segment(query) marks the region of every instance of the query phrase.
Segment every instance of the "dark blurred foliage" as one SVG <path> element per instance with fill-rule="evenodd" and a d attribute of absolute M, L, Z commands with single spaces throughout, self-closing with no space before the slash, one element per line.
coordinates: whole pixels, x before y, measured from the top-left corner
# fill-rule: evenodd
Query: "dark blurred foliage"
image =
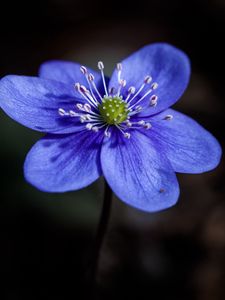
<path fill-rule="evenodd" d="M 114 64 L 133 51 L 148 43 L 159 41 L 169 42 L 184 50 L 191 58 L 193 72 L 188 90 L 176 106 L 180 110 L 196 119 L 217 137 L 223 148 L 224 144 L 223 124 L 225 113 L 224 63 L 225 11 L 225 0 L 215 0 L 165 1 L 160 0 L 131 2 L 101 1 L 44 0 L 36 1 L 1 1 L 0 20 L 1 41 L 0 46 L 0 76 L 11 74 L 36 75 L 39 65 L 45 60 L 58 58 L 77 61 L 95 68 L 98 59 L 104 60 L 109 75 Z M 179 175 L 181 194 L 179 202 L 176 206 L 166 211 L 154 214 L 147 214 L 128 207 L 118 200 L 114 199 L 110 224 L 102 251 L 98 276 L 97 299 L 174 299 L 219 300 L 225 299 L 225 208 L 224 161 L 215 171 L 199 175 Z M 22 168 L 25 155 L 32 145 L 41 135 L 19 125 L 0 112 L 0 159 L 1 163 L 0 216 L 1 227 L 0 270 L 2 276 L 0 293 L 1 299 L 13 300 L 22 299 L 84 299 L 88 288 L 85 281 L 87 268 L 102 203 L 103 184 L 101 180 L 84 190 L 60 195 L 42 193 L 30 186 L 24 181 Z"/>

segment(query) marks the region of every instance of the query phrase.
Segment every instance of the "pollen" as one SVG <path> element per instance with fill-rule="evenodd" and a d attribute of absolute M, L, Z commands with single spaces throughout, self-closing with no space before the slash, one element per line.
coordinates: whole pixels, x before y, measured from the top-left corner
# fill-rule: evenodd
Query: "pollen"
<path fill-rule="evenodd" d="M 99 111 L 102 117 L 107 124 L 119 124 L 126 120 L 127 120 L 128 114 L 127 103 L 121 99 L 121 97 L 113 96 L 115 97 L 104 97 L 103 102 L 102 100 L 103 103 L 98 106 Z"/>

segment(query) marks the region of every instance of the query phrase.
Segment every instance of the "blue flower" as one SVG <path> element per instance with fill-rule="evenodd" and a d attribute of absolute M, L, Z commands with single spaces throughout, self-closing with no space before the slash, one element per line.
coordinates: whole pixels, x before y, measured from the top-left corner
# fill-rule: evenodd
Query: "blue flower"
<path fill-rule="evenodd" d="M 0 81 L 0 100 L 1 108 L 12 118 L 18 122 L 32 129 L 47 133 L 43 138 L 36 143 L 27 155 L 24 166 L 24 172 L 26 180 L 39 189 L 48 192 L 63 192 L 80 189 L 87 186 L 103 175 L 115 194 L 123 201 L 132 206 L 145 211 L 157 211 L 170 207 L 176 203 L 179 195 L 179 187 L 175 172 L 190 173 L 200 173 L 211 170 L 218 165 L 221 155 L 221 149 L 216 139 L 207 131 L 192 119 L 170 108 L 181 96 L 188 85 L 190 72 L 190 64 L 188 58 L 183 52 L 168 44 L 160 43 L 146 46 L 130 56 L 117 65 L 110 80 L 104 76 L 104 66 L 102 62 L 98 62 L 99 73 L 72 62 L 58 61 L 45 62 L 40 68 L 39 77 L 7 76 Z"/>

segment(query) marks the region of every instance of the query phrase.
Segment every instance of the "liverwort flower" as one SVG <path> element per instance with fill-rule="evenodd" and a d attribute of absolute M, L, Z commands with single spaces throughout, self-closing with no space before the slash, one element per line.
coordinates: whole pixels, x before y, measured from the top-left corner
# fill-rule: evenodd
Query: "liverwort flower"
<path fill-rule="evenodd" d="M 179 188 L 175 172 L 190 173 L 200 173 L 211 170 L 218 165 L 221 155 L 221 149 L 216 139 L 207 131 L 192 119 L 170 108 L 182 95 L 188 84 L 190 72 L 190 65 L 188 57 L 181 51 L 170 45 L 161 43 L 146 46 L 130 56 L 117 65 L 110 80 L 104 76 L 104 64 L 99 60 L 98 65 L 99 73 L 72 62 L 58 61 L 49 61 L 40 66 L 39 77 L 16 76 L 12 75 L 4 77 L 0 82 L 0 101 L 1 107 L 11 118 L 32 129 L 48 133 L 36 143 L 27 155 L 24 166 L 24 173 L 27 181 L 42 191 L 51 192 L 63 192 L 80 189 L 87 186 L 103 175 L 115 194 L 123 201 L 132 206 L 145 211 L 158 211 L 169 207 L 175 204 L 179 195 Z"/>

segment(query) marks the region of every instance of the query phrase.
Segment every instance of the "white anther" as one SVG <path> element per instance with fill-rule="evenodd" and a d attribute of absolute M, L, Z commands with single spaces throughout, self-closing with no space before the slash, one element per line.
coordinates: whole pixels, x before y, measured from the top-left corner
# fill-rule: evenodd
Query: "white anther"
<path fill-rule="evenodd" d="M 150 106 L 156 106 L 157 104 L 158 97 L 156 95 L 152 95 L 150 99 Z"/>
<path fill-rule="evenodd" d="M 93 117 L 89 114 L 87 114 L 86 115 L 85 114 L 86 120 L 91 120 L 92 118 Z"/>
<path fill-rule="evenodd" d="M 149 129 L 153 126 L 149 123 L 145 123 L 143 127 L 146 129 Z"/>
<path fill-rule="evenodd" d="M 80 91 L 80 83 L 75 83 L 75 85 L 74 86 L 77 91 Z"/>
<path fill-rule="evenodd" d="M 102 61 L 99 61 L 98 63 L 98 67 L 101 72 L 101 75 L 104 88 L 105 94 L 108 98 L 108 91 L 106 85 L 105 77 L 104 74 L 104 70 L 103 72 L 104 68 L 104 65 Z M 100 96 L 99 92 L 97 92 L 100 97 L 101 99 L 101 94 Z"/>
<path fill-rule="evenodd" d="M 128 132 L 124 133 L 124 137 L 128 139 L 130 139 L 130 135 L 131 137 L 130 133 L 126 133 Z"/>
<path fill-rule="evenodd" d="M 61 116 L 65 116 L 66 115 L 66 111 L 64 109 L 60 108 L 58 110 L 58 114 Z"/>
<path fill-rule="evenodd" d="M 109 117 L 111 115 L 108 113 L 105 115 Z"/>
<path fill-rule="evenodd" d="M 131 86 L 128 90 L 128 91 L 130 94 L 134 94 L 135 92 L 135 87 Z"/>
<path fill-rule="evenodd" d="M 87 112 L 91 112 L 91 108 L 90 104 L 86 103 L 85 102 L 84 106 L 83 106 L 85 111 Z"/>
<path fill-rule="evenodd" d="M 94 81 L 94 75 L 91 73 L 89 73 L 88 76 L 89 81 Z"/>
<path fill-rule="evenodd" d="M 80 85 L 80 91 L 84 93 L 87 93 L 88 92 L 87 88 L 83 85 Z"/>
<path fill-rule="evenodd" d="M 81 116 L 80 117 L 80 122 L 83 123 L 86 121 L 86 117 L 83 115 Z"/>
<path fill-rule="evenodd" d="M 173 119 L 173 116 L 171 115 L 166 115 L 163 119 L 167 121 L 169 121 Z"/>
<path fill-rule="evenodd" d="M 83 110 L 83 105 L 79 103 L 77 103 L 76 106 L 79 110 Z"/>
<path fill-rule="evenodd" d="M 154 90 L 158 88 L 158 83 L 154 82 L 151 86 L 152 89 Z"/>
<path fill-rule="evenodd" d="M 143 125 L 141 126 L 145 125 L 145 121 L 144 120 L 140 120 L 139 122 L 138 120 L 138 125 Z"/>
<path fill-rule="evenodd" d="M 131 122 L 127 120 L 126 122 L 126 126 L 130 128 L 131 126 L 132 128 L 132 123 Z"/>
<path fill-rule="evenodd" d="M 109 91 L 110 96 L 111 95 L 114 95 L 115 93 L 115 88 L 113 87 L 111 87 Z"/>
<path fill-rule="evenodd" d="M 85 76 L 87 73 L 87 68 L 84 66 L 80 66 L 80 70 Z"/>
<path fill-rule="evenodd" d="M 126 80 L 122 79 L 121 78 L 120 83 L 121 87 L 125 87 L 126 85 Z"/>
<path fill-rule="evenodd" d="M 147 75 L 144 80 L 144 83 L 147 84 L 148 84 L 152 81 L 152 77 L 149 75 Z"/>
<path fill-rule="evenodd" d="M 99 70 L 103 70 L 104 69 L 104 65 L 102 61 L 100 61 L 99 60 L 98 65 Z"/>
<path fill-rule="evenodd" d="M 139 105 L 135 107 L 135 111 L 138 112 L 140 112 L 142 109 L 143 108 Z"/>
<path fill-rule="evenodd" d="M 93 130 L 91 131 L 98 132 L 98 130 L 99 130 L 97 126 L 93 126 L 91 129 Z"/>
<path fill-rule="evenodd" d="M 87 123 L 86 125 L 86 129 L 91 130 L 93 126 L 91 123 Z"/>
<path fill-rule="evenodd" d="M 116 67 L 118 71 L 122 71 L 122 64 L 121 63 L 117 63 L 117 66 Z"/>
<path fill-rule="evenodd" d="M 78 114 L 72 110 L 71 111 L 70 109 L 69 114 L 71 117 L 75 117 L 79 115 Z"/>
<path fill-rule="evenodd" d="M 105 130 L 104 133 L 105 136 L 109 138 L 111 135 L 111 133 L 109 131 Z"/>

